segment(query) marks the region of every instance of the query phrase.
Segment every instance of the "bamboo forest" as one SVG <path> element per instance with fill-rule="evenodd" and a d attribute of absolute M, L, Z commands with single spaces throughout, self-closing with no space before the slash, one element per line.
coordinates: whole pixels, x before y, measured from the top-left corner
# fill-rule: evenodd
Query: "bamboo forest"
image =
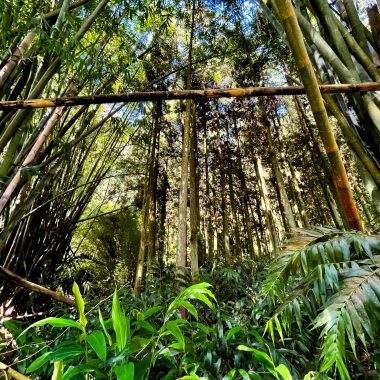
<path fill-rule="evenodd" d="M 0 0 L 0 379 L 107 380 L 319 380 L 380 379 L 380 0 Z"/>

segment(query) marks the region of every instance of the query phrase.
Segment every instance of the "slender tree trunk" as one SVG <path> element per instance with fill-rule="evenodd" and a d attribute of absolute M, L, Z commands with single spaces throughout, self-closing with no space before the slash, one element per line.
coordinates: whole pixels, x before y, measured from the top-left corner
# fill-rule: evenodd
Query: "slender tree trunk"
<path fill-rule="evenodd" d="M 178 248 L 176 262 L 177 267 L 185 267 L 187 259 L 187 214 L 188 192 L 189 162 L 190 141 L 191 135 L 191 127 L 192 105 L 191 100 L 186 100 L 186 111 L 183 134 L 182 158 L 181 175 L 180 185 L 179 206 L 178 229 Z M 186 77 L 186 89 L 190 90 L 192 86 L 192 56 L 194 28 L 195 10 L 196 0 L 193 0 L 191 14 L 191 24 L 189 40 L 189 45 L 188 60 L 189 64 Z"/>
<path fill-rule="evenodd" d="M 61 116 L 64 107 L 59 107 L 55 109 L 52 115 L 47 122 L 43 130 L 35 142 L 32 148 L 25 159 L 13 178 L 6 188 L 1 196 L 0 201 L 0 213 L 1 213 L 16 188 L 19 184 L 21 179 L 21 173 L 22 169 L 33 162 L 49 134 L 58 121 Z"/>
<path fill-rule="evenodd" d="M 281 214 L 285 231 L 289 233 L 292 229 L 296 228 L 296 224 L 291 206 L 286 192 L 284 180 L 281 171 L 279 163 L 274 146 L 274 143 L 270 128 L 270 124 L 268 118 L 266 114 L 266 109 L 263 101 L 260 97 L 259 101 L 260 117 L 261 124 L 263 125 L 267 141 L 269 154 L 273 172 L 275 179 L 275 185 L 278 191 Z"/>
<path fill-rule="evenodd" d="M 234 256 L 240 260 L 241 260 L 242 256 L 241 242 L 240 233 L 239 222 L 237 210 L 237 203 L 235 197 L 233 182 L 232 169 L 232 163 L 230 158 L 228 155 L 228 179 L 229 195 L 230 201 L 233 220 L 234 240 L 234 246 L 233 248 Z"/>
<path fill-rule="evenodd" d="M 212 205 L 210 187 L 209 164 L 209 151 L 208 144 L 206 123 L 204 123 L 204 146 L 205 158 L 204 156 L 205 164 L 204 162 L 205 170 L 205 205 L 206 211 L 205 209 L 206 227 L 205 232 L 206 252 L 206 256 L 210 262 L 214 261 L 213 260 L 213 236 L 212 215 L 212 211 L 211 213 Z"/>
<path fill-rule="evenodd" d="M 232 264 L 231 253 L 230 240 L 229 223 L 227 202 L 226 191 L 226 175 L 224 166 L 225 158 L 223 150 L 222 151 L 222 147 L 219 152 L 219 159 L 221 180 L 220 184 L 221 188 L 221 207 L 222 213 L 223 235 L 225 266 L 228 268 L 230 268 Z"/>
<path fill-rule="evenodd" d="M 32 43 L 35 36 L 35 29 L 34 31 L 29 32 L 18 47 L 13 51 L 7 63 L 1 68 L 0 73 L 0 89 L 3 87 L 6 81 L 9 77 L 22 58 L 29 47 Z"/>
<path fill-rule="evenodd" d="M 262 208 L 264 211 L 265 224 L 269 233 L 272 249 L 272 251 L 276 256 L 279 252 L 279 243 L 276 231 L 275 223 L 271 211 L 269 204 L 268 193 L 263 175 L 263 170 L 261 165 L 261 161 L 259 158 L 255 158 L 254 163 L 256 175 L 260 191 Z"/>
<path fill-rule="evenodd" d="M 199 180 L 197 158 L 197 134 L 195 118 L 195 105 L 192 103 L 190 150 L 190 222 L 190 238 L 191 260 L 191 272 L 194 280 L 197 278 L 199 269 L 199 239 L 200 241 L 199 233 L 200 223 L 199 200 Z"/>
<path fill-rule="evenodd" d="M 147 271 L 149 270 L 152 262 L 156 256 L 156 241 L 157 225 L 156 221 L 157 201 L 157 187 L 159 164 L 159 152 L 160 130 L 160 120 L 162 103 L 158 102 L 155 105 L 155 110 L 154 114 L 155 122 L 155 128 L 157 128 L 156 144 L 154 160 L 153 177 L 152 183 L 150 204 L 149 211 L 148 234 L 147 247 L 148 251 L 147 266 Z"/>
<path fill-rule="evenodd" d="M 241 149 L 240 146 L 240 139 L 238 131 L 235 117 L 233 117 L 233 133 L 237 142 L 237 157 L 238 173 L 239 181 L 241 186 L 241 190 L 243 194 L 242 200 L 243 206 L 244 228 L 246 229 L 248 245 L 248 252 L 251 259 L 254 255 L 254 247 L 253 240 L 252 225 L 251 220 L 249 215 L 248 202 L 249 201 L 248 190 L 243 166 Z M 258 251 L 261 252 L 261 246 Z"/>
<path fill-rule="evenodd" d="M 138 254 L 136 270 L 134 286 L 134 292 L 138 297 L 141 293 L 144 275 L 144 269 L 146 253 L 147 244 L 149 236 L 149 221 L 150 211 L 152 207 L 152 196 L 154 189 L 154 180 L 156 156 L 156 150 L 159 132 L 158 118 L 154 116 L 152 138 L 150 148 L 150 152 L 148 164 L 147 173 L 144 190 L 144 199 L 142 215 L 142 221 L 140 241 L 139 254 Z"/>
<path fill-rule="evenodd" d="M 166 236 L 170 237 L 166 233 L 166 228 L 165 221 L 166 223 L 167 205 L 167 193 L 169 185 L 166 169 L 164 169 L 162 176 L 162 183 L 160 187 L 159 194 L 159 211 L 160 219 L 158 231 L 158 259 L 161 265 L 164 261 L 165 251 L 165 246 Z"/>

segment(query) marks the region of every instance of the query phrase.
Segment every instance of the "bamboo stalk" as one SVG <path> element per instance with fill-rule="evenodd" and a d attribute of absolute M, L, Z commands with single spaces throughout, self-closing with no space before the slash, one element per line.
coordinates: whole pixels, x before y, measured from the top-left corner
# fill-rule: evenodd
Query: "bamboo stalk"
<path fill-rule="evenodd" d="M 281 86 L 279 87 L 260 87 L 240 88 L 218 89 L 187 90 L 171 91 L 160 91 L 138 92 L 94 95 L 54 98 L 17 100 L 0 102 L 0 110 L 9 109 L 23 109 L 44 108 L 62 106 L 68 106 L 66 107 L 81 105 L 118 103 L 122 102 L 129 103 L 133 102 L 167 100 L 186 99 L 232 98 L 233 97 L 251 97 L 285 95 L 298 95 L 307 94 L 303 86 Z M 327 84 L 319 85 L 320 93 L 341 93 L 364 92 L 380 91 L 380 82 L 365 82 L 363 83 Z"/>
<path fill-rule="evenodd" d="M 27 34 L 18 47 L 15 49 L 5 65 L 1 68 L 0 73 L 0 88 L 2 88 L 6 81 L 25 54 L 29 47 L 32 43 L 36 33 L 35 30 L 33 30 Z"/>
<path fill-rule="evenodd" d="M 275 0 L 275 4 L 288 38 L 289 44 L 303 81 L 320 136 L 332 167 L 333 174 L 335 185 L 338 191 L 340 201 L 344 209 L 350 228 L 361 231 L 364 231 L 360 218 L 353 196 L 348 180 L 347 174 L 335 138 L 333 130 L 330 124 L 316 76 L 306 50 L 302 34 L 291 0 Z"/>
<path fill-rule="evenodd" d="M 63 107 L 58 107 L 53 113 L 47 122 L 44 128 L 40 134 L 37 138 L 33 146 L 26 157 L 21 166 L 17 171 L 15 175 L 6 188 L 0 198 L 0 213 L 2 212 L 8 201 L 19 184 L 21 180 L 21 175 L 22 169 L 33 162 L 49 134 L 59 119 L 63 111 Z"/>

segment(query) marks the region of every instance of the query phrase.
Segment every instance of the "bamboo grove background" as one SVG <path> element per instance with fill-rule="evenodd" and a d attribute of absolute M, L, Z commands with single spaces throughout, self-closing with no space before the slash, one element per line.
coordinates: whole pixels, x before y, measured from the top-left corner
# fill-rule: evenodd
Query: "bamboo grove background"
<path fill-rule="evenodd" d="M 350 229 L 352 225 L 336 186 L 336 170 L 312 113 L 312 108 L 305 96 L 272 97 L 149 102 L 121 104 L 91 105 L 35 110 L 3 110 L 0 116 L 1 186 L 0 209 L 0 266 L 36 283 L 67 292 L 73 279 L 90 285 L 93 292 L 110 289 L 116 284 L 129 283 L 138 294 L 144 287 L 146 273 L 163 263 L 174 262 L 181 267 L 189 266 L 194 277 L 200 266 L 224 265 L 230 267 L 244 258 L 272 257 L 278 253 L 284 238 L 295 229 L 319 225 Z M 301 85 L 302 81 L 288 45 L 279 2 L 258 0 L 252 2 L 195 0 L 189 1 L 59 1 L 6 1 L 0 10 L 1 27 L 0 40 L 0 97 L 1 101 L 123 92 L 289 85 Z M 333 6 L 326 0 L 296 0 L 294 4 L 310 62 L 320 84 L 379 82 L 380 46 L 378 6 L 359 3 L 357 8 L 352 0 L 335 1 Z M 367 231 L 378 232 L 380 207 L 380 114 L 378 93 L 322 95 L 362 222 Z M 44 309 L 46 300 L 14 287 L 10 281 L 3 281 L 0 288 L 0 299 L 9 307 L 16 303 L 19 310 L 28 309 L 28 302 L 40 300 L 36 308 Z"/>

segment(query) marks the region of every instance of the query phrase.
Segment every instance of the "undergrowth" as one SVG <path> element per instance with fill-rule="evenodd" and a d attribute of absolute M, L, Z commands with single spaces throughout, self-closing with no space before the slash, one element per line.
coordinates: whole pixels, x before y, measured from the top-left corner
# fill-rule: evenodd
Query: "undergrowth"
<path fill-rule="evenodd" d="M 234 270 L 221 267 L 202 269 L 199 276 L 199 283 L 192 286 L 189 274 L 185 271 L 179 275 L 172 266 L 163 267 L 156 263 L 151 268 L 144 293 L 138 299 L 128 287 L 116 290 L 111 297 L 100 300 L 90 296 L 84 301 L 75 282 L 73 288 L 77 306 L 76 310 L 55 310 L 56 317 L 51 317 L 27 326 L 20 322 L 8 320 L 4 324 L 16 340 L 2 348 L 2 355 L 19 371 L 35 378 L 72 379 L 104 378 L 111 379 L 284 379 L 379 379 L 380 349 L 378 330 L 380 315 L 380 242 L 376 238 L 355 233 L 334 233 L 321 236 L 300 250 L 286 254 L 270 265 L 266 261 L 255 262 L 247 260 L 235 266 Z"/>

